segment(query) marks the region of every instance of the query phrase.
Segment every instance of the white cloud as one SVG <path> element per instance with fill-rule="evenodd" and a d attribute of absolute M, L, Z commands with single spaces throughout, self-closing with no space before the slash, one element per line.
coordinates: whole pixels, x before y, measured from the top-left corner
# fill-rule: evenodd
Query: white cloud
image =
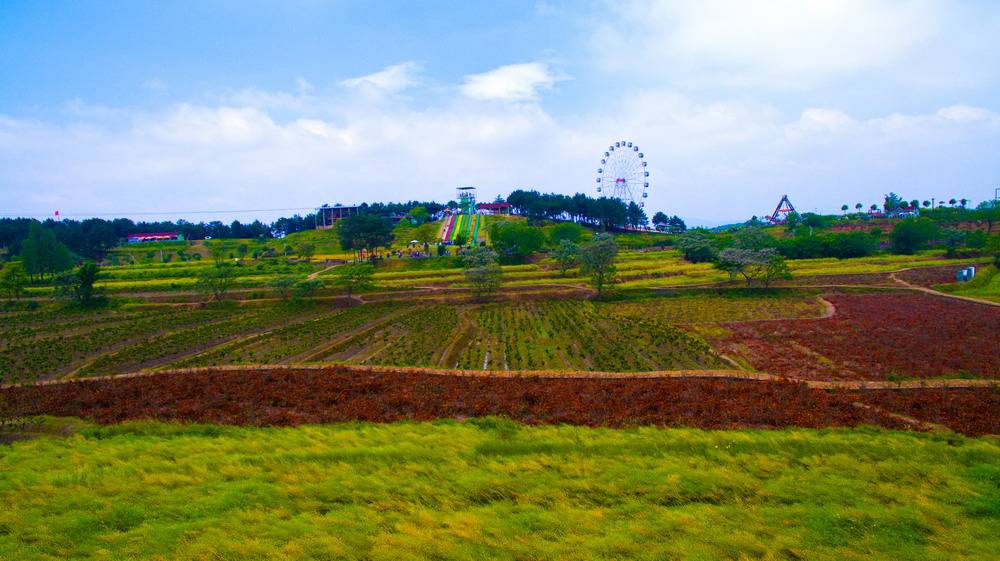
<path fill-rule="evenodd" d="M 538 91 L 550 89 L 558 82 L 569 78 L 551 72 L 547 64 L 542 62 L 505 65 L 484 73 L 465 76 L 465 82 L 461 88 L 462 95 L 478 100 L 517 101 L 531 101 L 538 100 Z"/>
<path fill-rule="evenodd" d="M 803 86 L 862 71 L 883 68 L 906 57 L 941 32 L 943 17 L 940 3 L 929 0 L 772 0 L 756 2 L 737 0 L 681 0 L 666 2 L 631 0 L 608 5 L 613 19 L 599 25 L 593 36 L 593 46 L 602 65 L 607 68 L 633 72 L 636 68 L 655 69 L 671 80 L 776 86 Z"/>
<path fill-rule="evenodd" d="M 155 199 L 156 210 L 232 208 L 236 200 L 244 208 L 316 206 L 326 202 L 423 198 L 445 200 L 457 185 L 476 184 L 486 199 L 522 186 L 564 193 L 594 192 L 594 173 L 601 151 L 610 142 L 624 138 L 640 145 L 651 165 L 649 209 L 720 221 L 741 219 L 770 210 L 783 192 L 804 210 L 836 211 L 844 202 L 870 202 L 889 189 L 913 198 L 951 196 L 981 199 L 987 195 L 976 182 L 996 172 L 995 154 L 1000 152 L 1000 114 L 974 106 L 952 106 L 919 115 L 894 115 L 862 120 L 836 108 L 809 108 L 789 120 L 773 107 L 739 102 L 700 103 L 667 90 L 647 90 L 624 95 L 618 104 L 565 119 L 553 117 L 536 103 L 470 103 L 455 99 L 427 109 L 410 103 L 348 107 L 325 116 L 279 116 L 285 111 L 252 106 L 179 104 L 157 112 L 97 111 L 69 125 L 0 116 L 0 200 L 17 201 L 21 211 L 50 212 L 54 203 L 64 211 L 116 212 L 147 209 Z"/>
<path fill-rule="evenodd" d="M 359 77 L 342 80 L 341 85 L 351 88 L 370 88 L 378 91 L 392 93 L 401 91 L 419 83 L 418 75 L 421 69 L 420 65 L 415 62 L 410 61 L 389 66 L 378 72 Z"/>

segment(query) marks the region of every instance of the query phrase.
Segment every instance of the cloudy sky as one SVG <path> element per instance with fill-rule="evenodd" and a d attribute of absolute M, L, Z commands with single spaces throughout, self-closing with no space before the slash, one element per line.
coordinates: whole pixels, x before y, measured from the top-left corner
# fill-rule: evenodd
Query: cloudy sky
<path fill-rule="evenodd" d="M 602 151 L 616 139 L 641 145 L 652 172 L 647 211 L 663 210 L 709 225 L 769 212 L 785 192 L 802 211 L 838 212 L 842 203 L 877 203 L 891 189 L 909 198 L 993 198 L 1000 174 L 1000 2 L 840 0 L 713 1 L 373 2 L 280 1 L 71 2 L 10 0 L 0 3 L 0 213 L 26 215 L 173 212 L 188 218 L 269 218 L 289 212 L 207 215 L 187 211 L 293 208 L 376 200 L 449 199 L 457 185 L 478 185 L 482 199 L 506 194 L 515 188 L 595 195 L 595 174 Z"/>

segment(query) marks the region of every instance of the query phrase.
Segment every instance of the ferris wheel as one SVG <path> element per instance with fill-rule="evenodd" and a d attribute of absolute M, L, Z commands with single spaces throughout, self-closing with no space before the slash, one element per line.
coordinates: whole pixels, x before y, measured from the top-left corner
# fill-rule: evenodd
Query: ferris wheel
<path fill-rule="evenodd" d="M 640 207 L 644 207 L 644 199 L 648 198 L 649 173 L 644 155 L 633 142 L 621 140 L 608 147 L 600 161 L 600 166 L 597 170 L 597 192 L 613 198 L 619 199 L 626 203 L 635 201 Z"/>

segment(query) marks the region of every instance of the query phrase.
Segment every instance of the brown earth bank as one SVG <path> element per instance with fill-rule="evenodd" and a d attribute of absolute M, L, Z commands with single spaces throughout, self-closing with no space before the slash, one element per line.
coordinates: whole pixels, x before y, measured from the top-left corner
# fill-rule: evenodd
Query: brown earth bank
<path fill-rule="evenodd" d="M 148 419 L 261 426 L 359 421 L 384 422 L 497 415 L 528 423 L 557 423 L 618 427 L 642 425 L 686 426 L 713 429 L 749 427 L 765 428 L 875 425 L 896 429 L 932 430 L 935 424 L 970 435 L 1000 433 L 1000 389 L 993 387 L 953 389 L 876 390 L 818 389 L 796 381 L 711 378 L 592 378 L 457 376 L 397 369 L 366 369 L 330 366 L 319 368 L 206 369 L 198 372 L 167 372 L 62 383 L 2 388 L 0 395 L 5 415 L 49 415 L 85 417 L 103 423 Z"/>

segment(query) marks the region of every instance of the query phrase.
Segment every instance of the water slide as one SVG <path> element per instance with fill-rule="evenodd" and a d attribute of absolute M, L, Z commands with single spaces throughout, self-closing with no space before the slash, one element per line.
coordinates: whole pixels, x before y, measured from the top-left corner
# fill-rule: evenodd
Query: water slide
<path fill-rule="evenodd" d="M 478 244 L 478 238 L 480 225 L 482 216 L 477 213 L 474 220 L 475 220 L 472 235 L 470 239 L 473 244 Z"/>
<path fill-rule="evenodd" d="M 451 215 L 445 225 L 443 234 L 442 239 L 446 241 L 452 239 L 455 232 L 456 215 Z"/>

